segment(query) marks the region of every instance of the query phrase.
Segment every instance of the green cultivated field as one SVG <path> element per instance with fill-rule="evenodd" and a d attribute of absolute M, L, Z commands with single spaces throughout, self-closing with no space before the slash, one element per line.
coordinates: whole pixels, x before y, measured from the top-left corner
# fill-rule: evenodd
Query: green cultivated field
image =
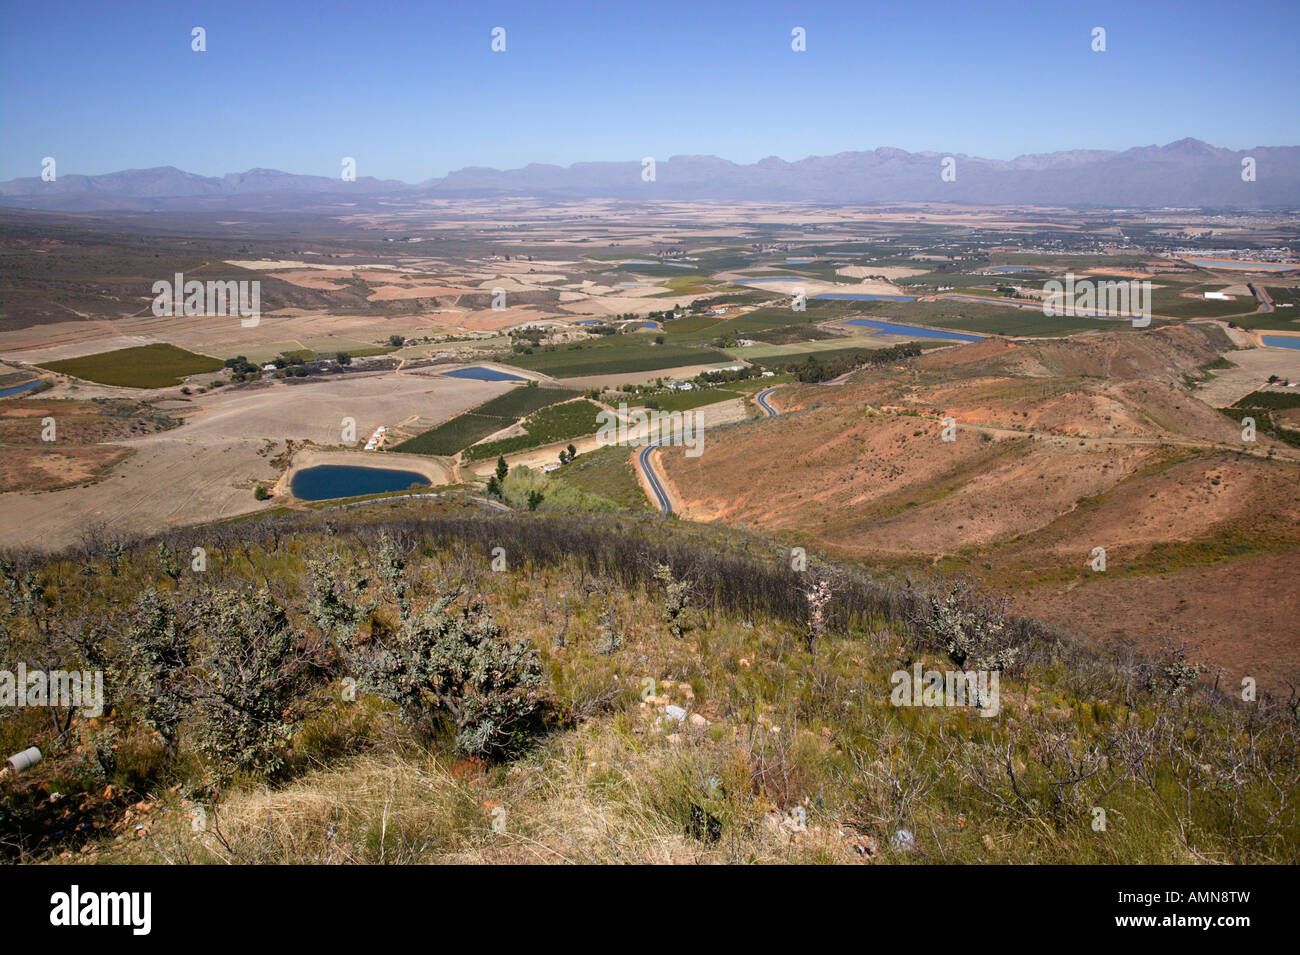
<path fill-rule="evenodd" d="M 650 265 L 627 264 L 618 266 L 613 272 L 623 272 L 655 277 L 672 278 L 690 277 L 697 282 L 708 281 L 711 277 L 706 273 L 702 272 L 691 263 L 682 263 L 686 265 L 692 265 L 692 268 L 681 268 L 671 265 L 654 264 Z"/>
<path fill-rule="evenodd" d="M 1184 318 L 1199 317 L 1218 317 L 1244 315 L 1254 311 L 1260 306 L 1258 300 L 1253 295 L 1238 295 L 1231 301 L 1206 300 L 1200 297 L 1203 292 L 1219 290 L 1223 283 L 1210 283 L 1205 285 L 1177 286 L 1153 289 L 1151 311 L 1156 315 Z M 1192 298 L 1184 297 L 1183 292 L 1194 293 L 1196 297 Z"/>
<path fill-rule="evenodd" d="M 602 409 L 590 401 L 583 399 L 549 407 L 538 412 L 523 422 L 526 434 L 474 446 L 466 449 L 465 460 L 479 460 L 512 453 L 543 445 L 593 434 L 599 427 L 597 417 Z"/>
<path fill-rule="evenodd" d="M 1300 331 L 1300 324 L 1296 324 L 1300 316 L 1293 316 L 1297 309 L 1290 308 L 1272 312 L 1229 317 L 1227 320 L 1243 328 L 1259 331 Z"/>
<path fill-rule="evenodd" d="M 575 397 L 579 392 L 564 389 L 521 386 L 494 398 L 440 425 L 395 446 L 390 450 L 398 452 L 449 456 L 454 455 L 490 434 L 509 426 L 520 418 L 561 401 Z"/>
<path fill-rule="evenodd" d="M 1300 287 L 1290 287 L 1268 286 L 1264 288 L 1275 305 L 1290 303 L 1295 306 L 1300 307 Z M 1286 309 L 1283 311 L 1291 311 L 1291 309 Z"/>
<path fill-rule="evenodd" d="M 779 344 L 763 344 L 733 349 L 729 352 L 738 359 L 744 359 L 752 364 L 763 365 L 766 359 L 776 359 L 785 356 L 804 356 L 808 354 L 841 353 L 865 349 L 870 350 L 887 346 L 898 339 L 874 334 L 863 334 L 830 338 L 816 342 L 803 342 Z M 737 383 L 728 383 L 727 387 L 734 388 Z M 936 339 L 934 344 L 941 344 Z"/>
<path fill-rule="evenodd" d="M 466 412 L 389 449 L 395 452 L 450 456 L 455 454 L 488 435 L 509 426 L 514 419 L 481 415 L 471 412 Z"/>
<path fill-rule="evenodd" d="M 728 331 L 739 337 L 751 337 L 756 333 L 789 326 L 808 326 L 827 318 L 810 311 L 798 312 L 789 307 L 768 307 L 757 309 L 728 322 L 719 331 Z"/>
<path fill-rule="evenodd" d="M 185 376 L 221 370 L 224 362 L 208 356 L 196 354 L 169 344 L 158 343 L 47 363 L 41 366 L 51 371 L 102 384 L 140 388 L 158 388 L 180 384 Z"/>
<path fill-rule="evenodd" d="M 1131 321 L 1097 319 L 1080 316 L 1046 316 L 1039 310 L 1022 309 L 1018 310 L 1001 309 L 998 315 L 968 315 L 955 318 L 934 318 L 917 319 L 917 323 L 958 330 L 964 330 L 976 334 L 1015 337 L 1053 337 L 1070 335 L 1081 331 L 1096 330 L 1114 331 L 1131 328 Z"/>
<path fill-rule="evenodd" d="M 676 344 L 655 345 L 649 336 L 615 336 L 595 341 L 578 343 L 551 351 L 542 351 L 529 355 L 518 355 L 505 360 L 507 364 L 560 378 L 642 372 L 674 367 L 728 361 L 726 354 L 711 348 L 697 348 Z"/>
<path fill-rule="evenodd" d="M 753 363 L 767 369 L 778 370 L 793 364 L 801 364 L 811 359 L 823 362 L 830 362 L 843 358 L 850 358 L 859 354 L 867 354 L 884 346 L 878 344 L 871 348 L 867 347 L 832 349 L 798 352 L 783 352 L 777 355 L 754 359 Z M 925 349 L 960 343 L 931 340 L 908 341 L 898 340 L 896 345 L 909 344 Z"/>
<path fill-rule="evenodd" d="M 674 392 L 667 395 L 653 396 L 643 402 L 648 406 L 652 401 L 657 409 L 667 412 L 688 410 L 740 397 L 738 392 L 715 388 L 697 388 L 693 390 Z"/>
<path fill-rule="evenodd" d="M 1274 411 L 1300 407 L 1300 394 L 1266 391 L 1255 391 L 1235 402 L 1232 407 L 1246 409 L 1262 409 Z"/>
<path fill-rule="evenodd" d="M 472 410 L 474 414 L 513 419 L 518 419 L 550 405 L 578 396 L 579 392 L 566 389 L 521 386 L 505 393 L 478 406 Z"/>
<path fill-rule="evenodd" d="M 693 315 L 688 317 L 664 322 L 664 332 L 670 345 L 706 344 L 719 336 L 729 327 L 725 320 L 717 316 Z"/>

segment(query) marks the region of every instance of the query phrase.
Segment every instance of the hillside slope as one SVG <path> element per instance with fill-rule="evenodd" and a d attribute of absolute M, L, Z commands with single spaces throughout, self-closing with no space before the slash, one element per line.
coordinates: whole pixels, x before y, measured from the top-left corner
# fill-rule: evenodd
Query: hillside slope
<path fill-rule="evenodd" d="M 886 567 L 931 567 L 968 574 L 1016 595 L 1024 609 L 1092 636 L 1137 641 L 1151 650 L 1170 640 L 1187 642 L 1235 681 L 1245 675 L 1280 686 L 1300 676 L 1300 642 L 1292 625 L 1300 606 L 1292 575 L 1300 547 L 1300 453 L 1261 432 L 1253 445 L 1242 442 L 1240 422 L 1203 403 L 1187 383 L 1229 348 L 1220 328 L 1196 325 L 1157 330 L 1143 336 L 1089 335 L 1069 340 L 991 341 L 926 354 L 903 365 L 862 370 L 838 386 L 786 386 L 777 395 L 783 415 L 711 435 L 705 454 L 693 460 L 667 450 L 662 459 L 690 518 L 756 527 L 798 544 Z M 1104 573 L 1090 568 L 1099 546 L 1107 553 Z M 946 417 L 954 420 L 953 442 L 941 440 Z"/>
<path fill-rule="evenodd" d="M 0 719 L 0 742 L 10 751 L 36 744 L 47 757 L 31 771 L 0 777 L 0 850 L 10 859 L 103 862 L 1101 862 L 1296 861 L 1300 856 L 1300 758 L 1295 711 L 1266 697 L 1247 705 L 1212 694 L 1182 658 L 1109 660 L 1063 633 L 1017 617 L 960 585 L 877 579 L 815 558 L 800 572 L 772 541 L 654 518 L 486 515 L 466 504 L 413 502 L 198 528 L 138 543 L 105 542 L 47 559 L 12 554 L 1 566 L 7 659 L 104 670 L 104 713 L 8 706 Z M 979 700 L 950 695 L 961 667 L 986 677 Z M 939 695 L 898 695 L 920 672 Z M 177 557 L 202 545 L 207 569 L 196 573 Z"/>

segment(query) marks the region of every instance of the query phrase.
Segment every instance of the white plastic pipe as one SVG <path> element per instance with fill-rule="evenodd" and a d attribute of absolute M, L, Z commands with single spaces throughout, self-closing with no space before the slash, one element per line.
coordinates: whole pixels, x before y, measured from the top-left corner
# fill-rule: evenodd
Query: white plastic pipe
<path fill-rule="evenodd" d="M 40 763 L 43 757 L 39 748 L 33 746 L 8 758 L 7 762 L 9 767 L 16 773 L 26 770 Z"/>

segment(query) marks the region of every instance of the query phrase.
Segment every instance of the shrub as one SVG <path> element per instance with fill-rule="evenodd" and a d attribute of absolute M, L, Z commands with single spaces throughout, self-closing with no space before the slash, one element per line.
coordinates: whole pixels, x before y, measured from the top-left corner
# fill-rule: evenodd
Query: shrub
<path fill-rule="evenodd" d="M 458 586 L 406 621 L 395 634 L 378 633 L 366 642 L 352 641 L 349 654 L 360 685 L 397 705 L 405 721 L 429 733 L 441 711 L 451 718 L 455 727 L 454 748 L 463 755 L 502 758 L 520 750 L 531 738 L 540 710 L 541 665 L 535 650 L 524 640 L 510 641 L 479 601 L 473 601 L 458 611 L 452 605 L 461 594 Z"/>
<path fill-rule="evenodd" d="M 610 655 L 620 649 L 626 634 L 618 628 L 615 608 L 611 605 L 606 607 L 601 611 L 599 621 L 599 637 L 595 649 L 598 654 L 605 655 Z"/>
<path fill-rule="evenodd" d="M 676 580 L 669 564 L 660 563 L 655 569 L 654 579 L 663 585 L 664 603 L 663 619 L 668 623 L 670 631 L 674 637 L 680 638 L 689 627 L 691 588 L 689 582 Z"/>
<path fill-rule="evenodd" d="M 263 587 L 255 592 L 219 591 L 198 601 L 192 616 L 196 627 L 204 636 L 201 678 L 196 693 L 196 747 L 213 761 L 214 775 L 222 781 L 241 771 L 269 777 L 284 764 L 287 747 L 299 720 L 296 703 L 310 673 L 306 656 L 299 648 L 300 634 L 290 623 L 284 611 Z"/>
<path fill-rule="evenodd" d="M 826 607 L 831 598 L 831 591 L 827 580 L 820 580 L 810 589 L 805 592 L 805 597 L 808 603 L 809 617 L 806 635 L 806 639 L 809 651 L 813 650 L 817 641 L 824 635 L 827 625 Z"/>
<path fill-rule="evenodd" d="M 163 600 L 153 587 L 143 591 L 130 608 L 126 630 L 127 643 L 132 649 L 125 664 L 127 680 L 140 706 L 142 721 L 161 735 L 166 755 L 174 754 L 177 731 L 186 713 L 186 694 L 193 649 L 191 635 L 181 621 L 173 605 Z"/>
<path fill-rule="evenodd" d="M 356 565 L 346 564 L 337 554 L 332 552 L 307 562 L 307 573 L 311 597 L 308 609 L 311 616 L 325 634 L 341 633 L 346 636 L 353 634 L 374 609 L 375 601 L 364 599 L 370 580 Z"/>
<path fill-rule="evenodd" d="M 1020 652 L 1007 625 L 1002 608 L 987 600 L 980 600 L 968 584 L 959 582 L 942 593 L 928 595 L 917 615 L 916 622 L 920 624 L 934 646 L 945 650 L 957 666 L 985 670 L 1010 669 L 1016 662 Z"/>

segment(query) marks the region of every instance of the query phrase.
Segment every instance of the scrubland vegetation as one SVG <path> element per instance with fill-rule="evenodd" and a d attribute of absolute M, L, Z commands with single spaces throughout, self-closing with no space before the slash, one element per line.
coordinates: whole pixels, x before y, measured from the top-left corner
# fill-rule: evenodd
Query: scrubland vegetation
<path fill-rule="evenodd" d="M 1299 858 L 1300 720 L 1295 699 L 1232 700 L 1197 679 L 1200 669 L 1177 648 L 1156 659 L 1098 652 L 1057 629 L 1008 615 L 1004 606 L 960 583 L 876 578 L 809 556 L 806 571 L 794 570 L 790 553 L 763 539 L 647 517 L 562 513 L 490 517 L 468 505 L 380 504 L 366 508 L 199 527 L 136 543 L 96 534 L 75 550 L 49 557 L 13 552 L 0 564 L 3 658 L 37 669 L 103 669 L 106 709 L 97 719 L 55 707 L 5 708 L 0 733 L 6 753 L 36 744 L 47 758 L 32 770 L 0 780 L 0 850 L 8 859 L 131 862 L 659 862 L 1295 862 Z M 1002 682 L 996 716 L 963 707 L 893 705 L 891 673 L 997 667 Z M 203 548 L 206 570 L 192 570 L 193 548 Z"/>

